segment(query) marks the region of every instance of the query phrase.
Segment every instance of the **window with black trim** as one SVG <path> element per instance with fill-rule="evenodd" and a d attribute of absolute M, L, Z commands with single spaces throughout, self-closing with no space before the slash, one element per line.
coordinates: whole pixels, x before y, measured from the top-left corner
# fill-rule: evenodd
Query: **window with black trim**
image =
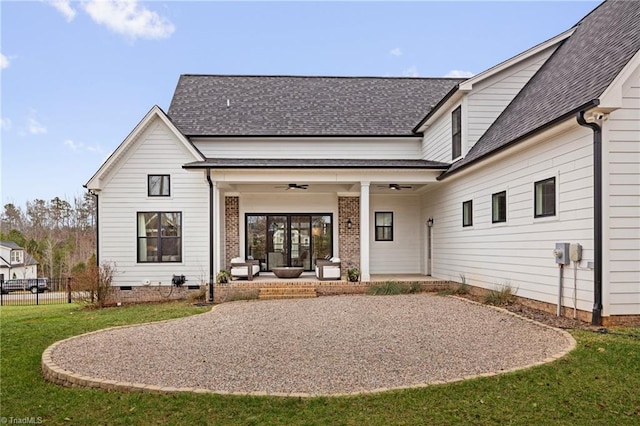
<path fill-rule="evenodd" d="M 161 197 L 165 196 L 166 197 L 170 196 L 170 175 L 148 175 L 148 196 L 156 196 Z"/>
<path fill-rule="evenodd" d="M 473 224 L 473 217 L 472 204 L 472 200 L 467 201 L 463 202 L 462 209 L 462 225 L 465 227 L 474 225 Z"/>
<path fill-rule="evenodd" d="M 492 223 L 506 222 L 506 218 L 507 216 L 506 212 L 507 208 L 506 197 L 506 191 L 496 193 L 492 194 Z"/>
<path fill-rule="evenodd" d="M 461 106 L 458 106 L 452 113 L 452 159 L 456 159 L 462 155 L 462 142 L 461 133 L 462 127 Z"/>
<path fill-rule="evenodd" d="M 393 241 L 393 212 L 375 212 L 375 241 Z"/>
<path fill-rule="evenodd" d="M 556 178 L 552 177 L 541 181 L 535 182 L 534 187 L 534 217 L 541 217 L 556 216 Z"/>
<path fill-rule="evenodd" d="M 182 262 L 181 231 L 181 212 L 137 212 L 137 260 L 140 263 L 151 262 Z"/>

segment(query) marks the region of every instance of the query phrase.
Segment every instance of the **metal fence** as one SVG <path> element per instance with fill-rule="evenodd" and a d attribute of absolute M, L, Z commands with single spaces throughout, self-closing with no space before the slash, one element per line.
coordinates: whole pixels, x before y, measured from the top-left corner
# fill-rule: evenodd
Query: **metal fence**
<path fill-rule="evenodd" d="M 13 281 L 24 281 L 24 286 L 19 289 L 4 284 L 10 281 L 3 283 L 3 291 L 0 292 L 0 306 L 16 306 L 35 305 L 71 303 L 76 300 L 86 300 L 88 295 L 86 291 L 81 291 L 74 289 L 75 283 L 71 277 L 67 278 L 53 279 L 46 279 L 47 285 L 47 290 L 41 289 L 37 291 L 29 289 L 29 282 L 35 280 L 10 280 Z M 37 281 L 42 281 L 42 278 Z"/>

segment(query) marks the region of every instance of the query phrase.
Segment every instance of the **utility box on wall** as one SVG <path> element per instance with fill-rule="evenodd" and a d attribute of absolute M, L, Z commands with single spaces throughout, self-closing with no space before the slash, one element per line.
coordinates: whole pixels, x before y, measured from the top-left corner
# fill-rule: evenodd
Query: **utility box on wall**
<path fill-rule="evenodd" d="M 556 264 L 569 265 L 570 263 L 570 258 L 569 254 L 570 250 L 570 243 L 556 243 L 554 253 Z"/>

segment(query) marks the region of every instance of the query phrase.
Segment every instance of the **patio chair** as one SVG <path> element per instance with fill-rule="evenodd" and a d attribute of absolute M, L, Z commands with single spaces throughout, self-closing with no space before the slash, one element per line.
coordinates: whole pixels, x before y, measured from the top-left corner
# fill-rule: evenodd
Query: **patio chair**
<path fill-rule="evenodd" d="M 341 264 L 340 259 L 336 257 L 332 257 L 332 258 L 328 260 L 322 259 L 317 259 L 315 268 L 316 278 L 320 280 L 339 280 L 341 277 Z"/>
<path fill-rule="evenodd" d="M 259 260 L 255 260 L 251 259 L 247 260 L 237 257 L 232 259 L 231 260 L 231 268 L 230 273 L 233 278 L 245 278 L 250 281 L 254 278 L 252 277 L 259 275 L 260 269 L 260 264 Z"/>

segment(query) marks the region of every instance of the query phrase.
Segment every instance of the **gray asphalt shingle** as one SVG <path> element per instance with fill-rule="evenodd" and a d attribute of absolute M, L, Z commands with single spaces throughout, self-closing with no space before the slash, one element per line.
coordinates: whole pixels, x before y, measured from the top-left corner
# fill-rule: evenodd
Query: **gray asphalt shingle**
<path fill-rule="evenodd" d="M 393 136 L 413 135 L 412 128 L 450 89 L 463 80 L 446 78 L 325 77 L 181 75 L 168 112 L 169 116 L 181 132 L 188 136 L 219 136 L 316 135 Z"/>

